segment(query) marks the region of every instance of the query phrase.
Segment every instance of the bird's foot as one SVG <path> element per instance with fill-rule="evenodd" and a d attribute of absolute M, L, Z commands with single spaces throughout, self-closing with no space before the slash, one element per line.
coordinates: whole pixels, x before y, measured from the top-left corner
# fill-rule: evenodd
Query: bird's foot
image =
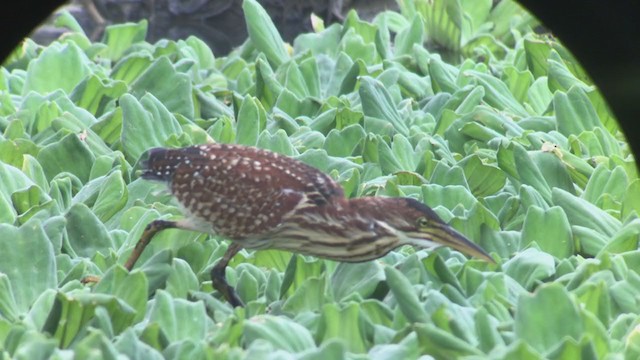
<path fill-rule="evenodd" d="M 218 290 L 229 303 L 233 307 L 244 307 L 245 305 L 238 295 L 234 288 L 227 283 L 224 277 L 220 278 L 220 277 L 216 278 L 212 277 L 212 281 L 214 289 Z"/>
<path fill-rule="evenodd" d="M 240 298 L 234 288 L 229 285 L 226 280 L 226 269 L 230 261 L 243 247 L 238 243 L 232 242 L 223 256 L 217 264 L 212 268 L 211 273 L 212 284 L 215 289 L 222 293 L 223 297 L 234 307 L 244 307 L 244 303 Z"/>

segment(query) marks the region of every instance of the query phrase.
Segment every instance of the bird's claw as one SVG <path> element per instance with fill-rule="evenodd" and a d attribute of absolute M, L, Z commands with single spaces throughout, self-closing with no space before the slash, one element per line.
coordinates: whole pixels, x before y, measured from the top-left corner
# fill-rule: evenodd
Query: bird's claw
<path fill-rule="evenodd" d="M 221 292 L 223 296 L 229 303 L 233 307 L 244 307 L 245 305 L 238 295 L 234 288 L 227 284 L 226 282 L 222 283 L 218 283 L 214 282 L 214 288 Z"/>
<path fill-rule="evenodd" d="M 234 288 L 227 283 L 225 276 L 225 268 L 218 267 L 214 267 L 211 272 L 212 286 L 213 284 L 214 289 L 218 290 L 229 303 L 234 307 L 245 307 L 244 302 L 240 298 Z"/>

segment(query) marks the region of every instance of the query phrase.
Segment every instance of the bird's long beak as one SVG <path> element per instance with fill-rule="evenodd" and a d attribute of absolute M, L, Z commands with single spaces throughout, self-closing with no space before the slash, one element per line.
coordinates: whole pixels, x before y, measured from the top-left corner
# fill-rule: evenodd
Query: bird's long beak
<path fill-rule="evenodd" d="M 450 247 L 468 255 L 482 259 L 491 263 L 495 263 L 494 259 L 484 250 L 479 246 L 471 241 L 448 225 L 444 223 L 433 221 L 426 227 L 415 232 L 404 233 L 408 237 L 407 241 L 414 245 L 425 246 L 425 241 L 434 245 L 438 245 Z"/>

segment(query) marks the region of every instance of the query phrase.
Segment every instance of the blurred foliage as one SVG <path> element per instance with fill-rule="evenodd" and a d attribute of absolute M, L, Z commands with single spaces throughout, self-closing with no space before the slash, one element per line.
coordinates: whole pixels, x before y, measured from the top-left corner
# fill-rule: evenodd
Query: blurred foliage
<path fill-rule="evenodd" d="M 601 95 L 569 52 L 551 36 L 534 34 L 535 21 L 513 2 L 482 0 L 400 0 L 400 12 L 382 12 L 370 24 L 351 11 L 343 22 L 298 37 L 291 46 L 284 44 L 269 18 L 255 0 L 245 0 L 243 7 L 251 39 L 227 57 L 216 58 L 199 38 L 145 43 L 146 22 L 111 26 L 101 42 L 90 42 L 72 17 L 63 14 L 56 23 L 71 30 L 44 49 L 27 38 L 0 69 L 0 353 L 3 358 L 128 358 L 411 359 L 421 358 L 514 359 L 635 358 L 639 357 L 640 269 L 639 233 L 640 183 L 629 149 Z M 240 252 L 227 274 L 248 307 L 233 309 L 212 292 L 208 271 L 227 248 L 224 239 L 183 231 L 165 231 L 156 237 L 130 274 L 122 266 L 147 223 L 156 218 L 180 218 L 180 209 L 161 185 L 139 179 L 140 159 L 150 147 L 198 144 L 213 142 L 251 144 L 297 158 L 330 174 L 342 184 L 348 196 L 410 196 L 425 202 L 454 227 L 494 255 L 497 265 L 467 258 L 453 250 L 398 249 L 376 262 L 343 264 L 276 251 Z M 85 275 L 101 275 L 101 282 L 91 287 L 80 282 Z"/>

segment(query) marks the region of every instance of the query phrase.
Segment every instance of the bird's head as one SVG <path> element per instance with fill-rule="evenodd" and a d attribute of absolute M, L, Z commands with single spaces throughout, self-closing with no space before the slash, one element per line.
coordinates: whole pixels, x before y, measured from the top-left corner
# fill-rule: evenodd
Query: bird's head
<path fill-rule="evenodd" d="M 394 229 L 401 240 L 401 244 L 407 244 L 419 247 L 447 246 L 468 255 L 483 259 L 492 263 L 496 262 L 484 250 L 448 225 L 430 208 L 417 200 L 410 198 L 398 198 L 367 197 L 351 200 L 352 206 L 358 207 L 361 212 L 369 213 L 375 219 Z"/>

